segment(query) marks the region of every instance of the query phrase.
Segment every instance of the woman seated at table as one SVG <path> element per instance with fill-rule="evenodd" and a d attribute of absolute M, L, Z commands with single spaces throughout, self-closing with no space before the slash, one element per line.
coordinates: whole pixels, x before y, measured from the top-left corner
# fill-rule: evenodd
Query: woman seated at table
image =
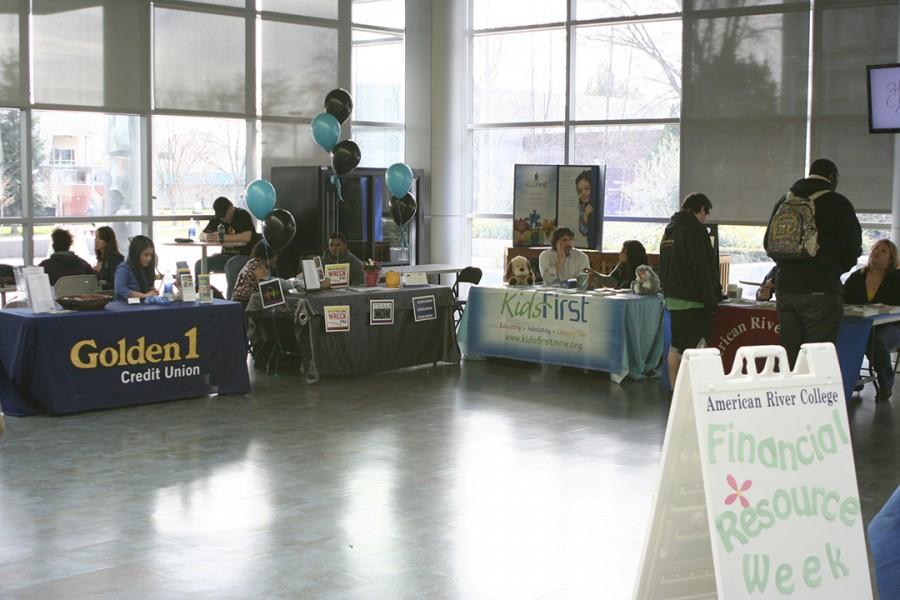
<path fill-rule="evenodd" d="M 107 226 L 101 226 L 95 232 L 95 245 L 96 263 L 93 267 L 98 276 L 100 289 L 111 290 L 114 288 L 115 278 L 115 274 L 118 267 L 125 259 L 118 249 L 118 245 L 115 233 L 111 227 Z"/>
<path fill-rule="evenodd" d="M 619 261 L 615 268 L 607 275 L 600 275 L 600 286 L 619 289 L 630 288 L 636 277 L 636 271 L 639 266 L 644 265 L 650 265 L 645 248 L 638 240 L 630 240 L 624 242 L 619 254 Z"/>
<path fill-rule="evenodd" d="M 889 240 L 883 239 L 878 241 L 872 246 L 866 266 L 852 273 L 843 286 L 843 301 L 849 304 L 862 304 L 877 303 L 889 305 L 900 306 L 900 263 L 897 246 Z M 877 377 L 879 390 L 877 400 L 885 400 L 891 397 L 895 378 L 890 356 L 890 352 L 900 346 L 900 323 L 889 323 L 874 328 L 870 348 L 867 355 Z"/>
<path fill-rule="evenodd" d="M 259 290 L 258 283 L 269 276 L 269 266 L 277 260 L 277 256 L 268 246 L 264 240 L 256 243 L 251 252 L 251 257 L 243 267 L 236 278 L 234 290 L 232 296 L 232 300 L 240 302 L 245 309 L 252 295 Z"/>
<path fill-rule="evenodd" d="M 136 235 L 129 244 L 128 258 L 117 267 L 115 274 L 115 295 L 117 299 L 158 297 L 159 293 L 155 286 L 156 261 L 155 248 L 152 240 L 148 237 L 141 235 Z"/>

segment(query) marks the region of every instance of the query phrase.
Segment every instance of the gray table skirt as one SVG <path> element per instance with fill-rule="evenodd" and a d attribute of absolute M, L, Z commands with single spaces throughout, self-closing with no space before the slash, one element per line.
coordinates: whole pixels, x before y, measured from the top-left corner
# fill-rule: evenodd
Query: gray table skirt
<path fill-rule="evenodd" d="M 308 382 L 316 381 L 319 375 L 352 375 L 378 372 L 428 363 L 443 362 L 458 363 L 460 359 L 452 313 L 454 298 L 448 286 L 424 286 L 412 288 L 354 288 L 324 291 L 298 296 L 289 296 L 286 305 L 263 311 L 258 294 L 253 295 L 247 307 L 251 339 L 255 343 L 276 341 L 283 346 L 291 343 L 302 355 Z M 326 306 L 350 306 L 350 330 L 345 332 L 325 332 L 325 310 Z M 370 325 L 370 300 L 394 300 L 394 323 L 390 325 Z M 436 319 L 415 322 L 413 311 L 413 298 L 435 296 Z"/>

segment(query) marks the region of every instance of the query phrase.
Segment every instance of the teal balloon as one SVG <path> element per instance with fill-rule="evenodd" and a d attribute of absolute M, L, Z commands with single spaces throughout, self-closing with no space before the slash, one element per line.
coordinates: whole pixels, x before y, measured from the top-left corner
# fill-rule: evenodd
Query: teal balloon
<path fill-rule="evenodd" d="M 276 191 L 270 182 L 263 180 L 255 180 L 249 184 L 246 190 L 246 201 L 248 209 L 257 219 L 264 219 L 274 208 L 276 201 Z"/>
<path fill-rule="evenodd" d="M 403 163 L 396 163 L 387 168 L 385 176 L 386 184 L 393 197 L 402 198 L 410 191 L 413 181 L 413 173 L 409 166 Z"/>
<path fill-rule="evenodd" d="M 340 124 L 336 117 L 328 113 L 321 113 L 315 117 L 311 123 L 311 130 L 313 138 L 318 145 L 330 153 L 340 138 L 341 128 Z"/>

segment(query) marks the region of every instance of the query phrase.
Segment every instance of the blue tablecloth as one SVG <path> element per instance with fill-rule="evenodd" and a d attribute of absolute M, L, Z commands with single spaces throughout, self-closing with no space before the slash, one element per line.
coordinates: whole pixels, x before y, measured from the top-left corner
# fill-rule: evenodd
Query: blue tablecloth
<path fill-rule="evenodd" d="M 104 310 L 50 314 L 33 314 L 30 309 L 0 310 L 0 402 L 5 413 L 19 417 L 42 413 L 63 414 L 213 394 L 243 394 L 251 391 L 246 362 L 246 344 L 240 303 L 216 300 L 213 304 L 177 303 L 166 305 L 130 305 L 121 301 L 110 302 Z"/>
<path fill-rule="evenodd" d="M 628 375 L 639 378 L 657 372 L 663 352 L 662 301 L 658 296 L 642 296 L 631 294 L 606 296 L 590 293 L 571 293 L 551 288 L 477 287 L 470 290 L 459 333 L 459 342 L 463 353 L 469 357 L 493 356 L 610 372 L 616 381 Z"/>

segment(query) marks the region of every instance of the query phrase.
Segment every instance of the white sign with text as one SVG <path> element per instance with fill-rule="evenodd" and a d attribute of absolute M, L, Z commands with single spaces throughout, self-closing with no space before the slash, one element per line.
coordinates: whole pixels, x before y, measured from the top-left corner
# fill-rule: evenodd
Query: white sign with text
<path fill-rule="evenodd" d="M 865 599 L 872 595 L 859 498 L 840 369 L 833 344 L 805 344 L 793 372 L 778 372 L 776 364 L 787 364 L 785 350 L 777 346 L 744 347 L 738 351 L 732 372 L 725 376 L 717 349 L 687 350 L 677 378 L 661 460 L 661 476 L 634 598 L 744 598 Z"/>

